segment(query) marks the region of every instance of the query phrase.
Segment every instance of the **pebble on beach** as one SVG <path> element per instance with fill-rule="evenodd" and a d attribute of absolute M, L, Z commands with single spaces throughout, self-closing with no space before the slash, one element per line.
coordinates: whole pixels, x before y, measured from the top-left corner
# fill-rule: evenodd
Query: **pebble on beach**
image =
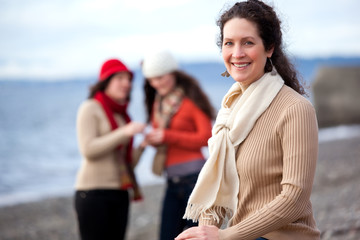
<path fill-rule="evenodd" d="M 360 174 L 360 137 L 356 138 L 319 143 L 319 157 L 313 190 L 312 199 L 315 217 L 318 227 L 322 232 L 321 239 L 328 240 L 360 240 Z M 0 208 L 0 240 L 50 240 L 78 239 L 77 224 L 74 210 L 72 197 L 57 197 L 35 202 L 4 207 Z M 160 210 L 164 189 L 164 185 L 143 186 L 144 200 L 132 204 L 127 235 L 127 240 L 158 240 L 158 231 L 160 219 Z"/>

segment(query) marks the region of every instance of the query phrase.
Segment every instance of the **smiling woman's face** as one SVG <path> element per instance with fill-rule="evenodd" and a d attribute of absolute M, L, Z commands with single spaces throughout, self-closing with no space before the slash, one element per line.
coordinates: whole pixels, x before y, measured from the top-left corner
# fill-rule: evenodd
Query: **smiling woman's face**
<path fill-rule="evenodd" d="M 111 98 L 115 101 L 120 102 L 125 102 L 127 99 L 131 90 L 132 82 L 130 74 L 126 72 L 119 72 L 121 73 L 117 73 L 111 78 L 109 83 L 105 90 L 105 93 Z"/>
<path fill-rule="evenodd" d="M 175 75 L 171 73 L 169 73 L 158 77 L 148 78 L 149 83 L 157 92 L 160 96 L 164 96 L 171 92 L 175 87 L 176 83 Z"/>
<path fill-rule="evenodd" d="M 223 30 L 223 36 L 222 55 L 227 70 L 234 80 L 238 82 L 243 86 L 246 87 L 263 76 L 267 58 L 271 57 L 273 49 L 266 51 L 261 38 L 258 33 L 257 25 L 243 18 L 234 18 L 225 23 Z"/>

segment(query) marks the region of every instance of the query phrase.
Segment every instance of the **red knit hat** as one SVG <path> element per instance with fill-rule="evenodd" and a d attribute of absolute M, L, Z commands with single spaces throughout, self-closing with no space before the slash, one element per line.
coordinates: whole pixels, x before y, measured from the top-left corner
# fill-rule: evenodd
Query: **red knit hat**
<path fill-rule="evenodd" d="M 130 75 L 131 80 L 133 77 L 133 72 L 128 69 L 120 60 L 116 59 L 111 59 L 104 62 L 104 63 L 101 68 L 99 77 L 99 81 L 103 81 L 105 80 L 112 75 L 119 72 L 128 72 Z"/>

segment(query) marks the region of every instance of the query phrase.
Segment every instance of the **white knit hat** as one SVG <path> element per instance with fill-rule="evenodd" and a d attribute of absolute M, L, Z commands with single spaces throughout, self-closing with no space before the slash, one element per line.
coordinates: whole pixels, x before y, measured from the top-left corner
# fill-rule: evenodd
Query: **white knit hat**
<path fill-rule="evenodd" d="M 161 52 L 154 53 L 149 55 L 145 57 L 142 64 L 142 68 L 143 74 L 145 78 L 149 78 L 158 77 L 172 72 L 178 69 L 178 66 L 177 62 L 170 52 L 166 51 L 159 51 Z"/>

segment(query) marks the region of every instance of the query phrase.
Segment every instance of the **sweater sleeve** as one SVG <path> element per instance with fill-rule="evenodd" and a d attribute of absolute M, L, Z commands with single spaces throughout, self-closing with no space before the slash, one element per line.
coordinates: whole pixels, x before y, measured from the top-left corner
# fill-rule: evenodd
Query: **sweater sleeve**
<path fill-rule="evenodd" d="M 77 132 L 78 140 L 80 151 L 84 157 L 95 160 L 100 156 L 114 150 L 117 146 L 121 144 L 125 144 L 129 141 L 129 137 L 125 135 L 122 126 L 113 131 L 110 131 L 105 134 L 101 134 L 100 128 L 101 122 L 107 120 L 106 116 L 101 112 L 102 110 L 100 105 L 93 101 L 90 100 L 83 103 L 80 107 L 78 111 L 77 120 Z"/>
<path fill-rule="evenodd" d="M 190 149 L 198 149 L 202 147 L 207 145 L 207 141 L 211 136 L 211 127 L 212 129 L 211 119 L 201 110 L 193 103 L 188 99 L 187 102 L 181 110 L 187 114 L 185 115 L 191 116 L 192 121 L 195 126 L 195 131 L 191 131 L 175 127 L 171 128 L 165 130 L 165 134 L 164 143 L 171 144 L 178 147 Z M 179 114 L 179 116 L 173 116 L 178 119 L 176 121 L 180 124 L 185 124 L 181 118 L 182 114 Z"/>
<path fill-rule="evenodd" d="M 219 231 L 220 239 L 232 240 L 239 239 L 245 240 L 248 239 L 253 239 L 280 228 L 295 221 L 301 217 L 309 214 L 309 201 L 314 177 L 318 151 L 318 131 L 317 122 L 314 109 L 309 102 L 297 102 L 288 108 L 278 127 L 278 133 L 281 140 L 283 151 L 283 175 L 281 183 L 282 190 L 280 194 L 274 199 L 250 216 L 232 227 Z"/>

